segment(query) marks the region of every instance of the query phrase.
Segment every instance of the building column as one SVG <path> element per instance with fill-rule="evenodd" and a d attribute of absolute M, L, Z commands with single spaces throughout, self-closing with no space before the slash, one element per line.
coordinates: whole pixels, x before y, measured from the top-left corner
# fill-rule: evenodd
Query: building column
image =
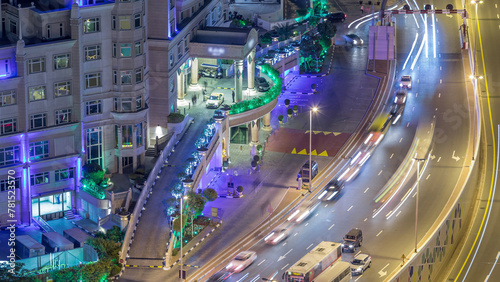
<path fill-rule="evenodd" d="M 242 101 L 242 85 L 243 65 L 243 60 L 235 60 L 235 102 L 239 102 Z"/>
<path fill-rule="evenodd" d="M 248 82 L 247 80 L 248 86 L 248 90 L 252 90 L 254 89 L 255 71 L 255 48 L 253 48 L 249 55 L 247 57 L 247 66 Z"/>
<path fill-rule="evenodd" d="M 118 150 L 119 154 L 118 159 L 118 172 L 119 174 L 123 174 L 123 169 L 121 156 L 121 152 L 123 140 L 122 133 L 122 126 L 120 125 L 118 125 L 118 145 Z"/>
<path fill-rule="evenodd" d="M 176 82 L 177 86 L 176 88 L 177 92 L 177 99 L 184 99 L 183 93 L 182 88 L 183 90 L 182 83 L 182 79 L 180 69 L 178 69 L 176 73 L 176 78 L 177 78 Z"/>
<path fill-rule="evenodd" d="M 264 115 L 264 124 L 262 129 L 266 131 L 271 131 L 272 129 L 270 124 L 271 118 L 271 112 L 268 112 L 268 113 Z"/>
<path fill-rule="evenodd" d="M 202 171 L 201 176 L 201 178 L 198 184 L 198 187 L 202 187 L 200 188 L 203 189 L 207 188 L 206 169 L 208 165 L 206 157 L 207 152 L 207 148 L 203 147 L 198 149 L 197 150 L 200 157 L 200 161 L 199 166 Z"/>
<path fill-rule="evenodd" d="M 251 129 L 251 143 L 249 144 L 259 144 L 259 140 L 258 136 L 259 132 L 259 119 L 258 119 L 256 120 L 255 120 L 250 123 Z"/>
<path fill-rule="evenodd" d="M 135 154 L 137 147 L 137 137 L 136 139 L 137 130 L 136 125 L 132 125 L 132 139 L 133 137 L 132 143 L 133 147 L 132 147 L 134 152 L 133 159 L 133 171 L 135 171 L 136 170 L 138 165 L 137 162 L 137 155 Z"/>
<path fill-rule="evenodd" d="M 198 62 L 198 58 L 196 57 L 194 57 L 192 62 L 191 69 L 191 84 L 193 85 L 197 85 L 198 83 L 198 75 L 199 71 Z"/>
<path fill-rule="evenodd" d="M 229 164 L 230 160 L 230 152 L 229 148 L 230 142 L 230 132 L 229 121 L 229 117 L 228 117 L 230 109 L 221 109 L 225 117 L 224 121 L 223 121 L 225 124 L 223 128 L 224 132 L 223 133 L 223 137 L 225 141 L 224 144 L 223 150 L 225 150 L 225 154 Z"/>

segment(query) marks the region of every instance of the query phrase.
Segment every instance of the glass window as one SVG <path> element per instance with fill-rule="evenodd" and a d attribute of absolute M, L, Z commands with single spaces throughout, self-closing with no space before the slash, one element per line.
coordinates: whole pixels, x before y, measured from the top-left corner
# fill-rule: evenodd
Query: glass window
<path fill-rule="evenodd" d="M 10 68 L 10 58 L 2 58 L 4 59 L 0 59 L 0 79 L 6 77 L 10 76 L 11 73 Z"/>
<path fill-rule="evenodd" d="M 15 190 L 16 189 L 21 188 L 20 186 L 20 182 L 21 178 L 17 178 L 13 179 L 12 178 L 10 179 L 6 179 L 0 180 L 0 192 L 11 190 L 13 190 L 8 188 L 13 186 Z"/>
<path fill-rule="evenodd" d="M 142 146 L 143 144 L 143 130 L 142 123 L 139 123 L 135 125 L 136 127 L 136 146 Z"/>
<path fill-rule="evenodd" d="M 116 28 L 116 16 L 112 16 L 112 30 L 115 30 Z"/>
<path fill-rule="evenodd" d="M 135 41 L 135 56 L 138 56 L 142 54 L 142 43 L 141 41 L 137 41 L 136 43 Z"/>
<path fill-rule="evenodd" d="M 173 50 L 171 50 L 169 54 L 169 58 L 170 66 L 173 66 L 174 65 L 174 61 Z"/>
<path fill-rule="evenodd" d="M 141 14 L 139 13 L 140 14 L 135 14 L 134 17 L 134 25 L 136 29 L 141 27 Z"/>
<path fill-rule="evenodd" d="M 131 55 L 131 44 L 126 43 L 124 44 L 120 44 L 120 51 L 121 57 L 130 57 Z"/>
<path fill-rule="evenodd" d="M 71 82 L 69 81 L 63 81 L 65 82 L 60 82 L 54 83 L 54 93 L 55 97 L 58 97 L 71 95 Z"/>
<path fill-rule="evenodd" d="M 60 35 L 58 36 L 63 37 L 64 32 L 63 25 L 61 22 L 59 26 L 59 31 Z"/>
<path fill-rule="evenodd" d="M 37 142 L 33 142 L 29 144 L 29 150 L 30 160 L 35 160 L 47 158 L 49 157 L 49 141 L 39 141 Z"/>
<path fill-rule="evenodd" d="M 70 66 L 70 54 L 63 54 L 61 55 L 55 55 L 54 58 L 54 68 L 55 70 L 60 69 L 69 68 Z"/>
<path fill-rule="evenodd" d="M 47 99 L 46 98 L 46 90 L 45 86 L 35 86 L 29 88 L 30 101 L 34 101 Z"/>
<path fill-rule="evenodd" d="M 96 163 L 102 166 L 102 127 L 97 127 L 93 128 L 87 129 L 86 133 L 87 145 L 87 163 Z"/>
<path fill-rule="evenodd" d="M 126 126 L 122 126 L 122 147 L 130 147 L 134 146 L 132 144 L 133 137 L 132 132 L 132 125 L 124 125 Z"/>
<path fill-rule="evenodd" d="M 74 178 L 74 168 L 66 168 L 64 169 L 60 169 L 55 171 L 55 180 L 56 182 Z"/>
<path fill-rule="evenodd" d="M 139 68 L 135 70 L 136 83 L 138 83 L 142 82 L 143 78 L 143 72 L 142 68 Z"/>
<path fill-rule="evenodd" d="M 127 112 L 132 111 L 132 98 L 122 98 L 121 101 L 121 107 L 122 112 Z"/>
<path fill-rule="evenodd" d="M 8 147 L 0 148 L 0 166 L 4 166 L 13 164 L 21 162 L 20 161 L 20 146 L 10 146 L 12 147 Z"/>
<path fill-rule="evenodd" d="M 142 109 L 142 96 L 137 96 L 136 99 L 136 111 Z"/>
<path fill-rule="evenodd" d="M 182 50 L 182 44 L 180 43 L 179 42 L 177 46 L 178 52 L 178 58 L 179 60 L 182 56 L 183 55 Z"/>
<path fill-rule="evenodd" d="M 85 61 L 89 61 L 102 59 L 101 58 L 100 49 L 100 45 L 95 45 L 91 46 L 88 46 L 84 48 L 85 56 Z"/>
<path fill-rule="evenodd" d="M 86 115 L 89 115 L 98 114 L 102 113 L 101 100 L 98 100 L 94 101 L 86 102 Z"/>
<path fill-rule="evenodd" d="M 9 119 L 0 120 L 0 135 L 12 133 L 17 131 L 17 119 L 13 118 L 9 118 Z"/>
<path fill-rule="evenodd" d="M 40 114 L 35 114 L 30 116 L 30 122 L 31 120 L 30 126 L 31 129 L 35 129 L 45 127 L 47 126 L 46 119 L 46 114 L 44 113 Z"/>
<path fill-rule="evenodd" d="M 91 73 L 85 75 L 86 81 L 86 88 L 100 87 L 101 85 L 101 74 L 99 73 Z"/>
<path fill-rule="evenodd" d="M 5 91 L 0 91 L 0 106 L 4 106 L 15 105 L 16 103 L 16 91 L 14 90 L 9 90 Z"/>
<path fill-rule="evenodd" d="M 119 110 L 118 107 L 118 98 L 114 98 L 114 108 L 113 106 L 114 111 L 118 111 Z"/>
<path fill-rule="evenodd" d="M 45 72 L 45 58 L 41 57 L 41 58 L 28 59 L 28 73 L 31 74 L 41 72 Z"/>
<path fill-rule="evenodd" d="M 67 123 L 71 122 L 71 109 L 64 109 L 60 110 L 57 110 L 55 113 L 56 122 L 55 123 L 56 125 L 60 124 Z"/>
<path fill-rule="evenodd" d="M 131 84 L 132 82 L 132 71 L 120 71 L 121 83 L 122 84 Z"/>
<path fill-rule="evenodd" d="M 44 172 L 42 173 L 34 174 L 30 175 L 30 182 L 31 186 L 44 184 L 48 184 L 49 182 L 49 172 Z"/>
<path fill-rule="evenodd" d="M 120 25 L 120 29 L 123 30 L 130 30 L 131 28 L 131 16 L 119 16 Z"/>
<path fill-rule="evenodd" d="M 118 84 L 118 75 L 116 70 L 114 71 L 113 72 L 113 84 L 116 85 Z"/>
<path fill-rule="evenodd" d="M 84 33 L 88 33 L 99 32 L 100 30 L 100 18 L 88 18 L 90 19 L 86 19 L 83 21 Z"/>
<path fill-rule="evenodd" d="M 14 34 L 17 34 L 17 22 L 12 20 L 9 20 L 10 24 L 10 32 Z"/>
<path fill-rule="evenodd" d="M 184 51 L 187 52 L 188 52 L 189 48 L 188 47 L 188 43 L 189 33 L 184 39 Z"/>
<path fill-rule="evenodd" d="M 117 56 L 117 47 L 116 43 L 113 43 L 113 45 L 112 56 L 115 57 Z"/>
<path fill-rule="evenodd" d="M 130 2 L 130 0 L 120 0 L 120 2 Z"/>

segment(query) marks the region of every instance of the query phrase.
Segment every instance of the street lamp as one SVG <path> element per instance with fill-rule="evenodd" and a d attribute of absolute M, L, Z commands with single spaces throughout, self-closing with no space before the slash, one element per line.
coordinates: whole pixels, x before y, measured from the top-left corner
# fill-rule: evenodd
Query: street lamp
<path fill-rule="evenodd" d="M 182 251 L 183 237 L 183 218 L 182 220 L 183 212 L 183 199 L 186 200 L 189 198 L 187 196 L 183 196 L 181 197 L 180 198 L 180 273 L 179 277 L 181 282 L 183 281 L 183 255 Z"/>
<path fill-rule="evenodd" d="M 309 180 L 308 191 L 311 192 L 312 180 L 312 159 L 311 155 L 312 151 L 312 114 L 313 112 L 317 112 L 318 108 L 317 107 L 313 107 L 310 111 L 310 126 L 309 133 L 310 131 L 309 138 L 309 173 L 308 171 L 309 176 Z"/>
<path fill-rule="evenodd" d="M 414 252 L 417 253 L 417 240 L 418 214 L 418 208 L 419 190 L 420 172 L 420 163 L 421 161 L 425 161 L 425 159 L 419 159 L 415 157 L 414 160 L 417 161 L 417 184 L 416 201 L 416 205 L 415 224 L 415 243 Z"/>

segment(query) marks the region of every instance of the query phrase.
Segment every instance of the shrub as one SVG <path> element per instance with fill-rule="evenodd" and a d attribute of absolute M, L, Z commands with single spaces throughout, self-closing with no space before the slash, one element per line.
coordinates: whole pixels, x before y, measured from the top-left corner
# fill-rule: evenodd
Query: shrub
<path fill-rule="evenodd" d="M 242 187 L 241 185 L 237 187 L 237 191 L 240 193 L 244 192 L 243 191 L 243 185 Z"/>
<path fill-rule="evenodd" d="M 185 117 L 183 114 L 177 113 L 170 113 L 169 117 L 168 115 L 167 118 L 167 122 L 170 123 L 179 123 L 183 121 Z"/>
<path fill-rule="evenodd" d="M 290 104 L 290 100 L 289 99 L 285 99 L 284 104 L 285 102 L 286 107 L 287 106 Z"/>
<path fill-rule="evenodd" d="M 210 202 L 216 200 L 218 196 L 217 192 L 213 189 L 212 188 L 208 188 L 203 191 L 203 196 Z"/>
<path fill-rule="evenodd" d="M 293 108 L 294 111 L 298 111 L 298 107 L 299 109 L 298 105 L 294 105 Z"/>
<path fill-rule="evenodd" d="M 279 115 L 278 118 L 279 121 L 283 121 L 284 117 L 283 115 Z"/>
<path fill-rule="evenodd" d="M 292 115 L 293 114 L 293 110 L 292 109 L 288 109 L 287 112 L 288 115 Z"/>

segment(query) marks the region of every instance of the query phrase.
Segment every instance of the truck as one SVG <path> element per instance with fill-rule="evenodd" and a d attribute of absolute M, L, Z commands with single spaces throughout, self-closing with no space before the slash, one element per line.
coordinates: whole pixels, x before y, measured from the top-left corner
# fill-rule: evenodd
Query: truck
<path fill-rule="evenodd" d="M 314 248 L 291 267 L 283 274 L 283 279 L 288 282 L 310 282 L 317 277 L 324 271 L 326 270 L 334 263 L 338 260 L 341 260 L 342 252 L 340 243 L 331 242 L 327 241 L 323 241 Z"/>

